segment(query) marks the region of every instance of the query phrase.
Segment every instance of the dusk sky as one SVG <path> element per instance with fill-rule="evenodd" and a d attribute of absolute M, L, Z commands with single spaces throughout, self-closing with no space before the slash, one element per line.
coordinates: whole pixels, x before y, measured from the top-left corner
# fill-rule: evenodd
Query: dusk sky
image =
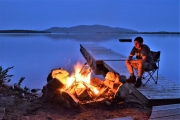
<path fill-rule="evenodd" d="M 92 25 L 96 24 L 109 26 L 114 27 L 119 27 L 126 28 L 134 30 L 141 32 L 146 31 L 180 31 L 180 25 L 179 21 L 180 13 L 180 0 L 0 0 L 0 30 L 15 29 L 25 29 L 42 30 L 47 29 L 53 27 L 70 27 L 80 25 Z"/>

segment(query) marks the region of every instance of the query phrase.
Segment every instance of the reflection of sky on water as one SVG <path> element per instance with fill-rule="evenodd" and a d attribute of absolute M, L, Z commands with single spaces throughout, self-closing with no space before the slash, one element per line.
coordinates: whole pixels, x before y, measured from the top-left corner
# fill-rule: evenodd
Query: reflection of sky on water
<path fill-rule="evenodd" d="M 45 33 L 40 34 L 42 33 L 31 34 L 23 33 L 24 34 L 19 33 L 13 34 L 14 33 L 10 33 L 6 34 L 1 34 L 1 36 L 8 36 L 6 35 L 13 37 L 26 37 L 28 36 L 33 37 L 31 36 L 36 37 L 45 37 L 49 38 L 53 40 L 68 40 L 66 39 L 70 40 L 83 41 L 106 41 L 114 39 L 126 38 L 130 39 L 129 38 L 133 39 L 135 35 L 134 34 L 130 34 L 126 35 L 128 34 L 111 33 L 76 33 L 78 34 L 74 33 L 49 33 L 49 34 L 47 33 L 43 34 Z"/>
<path fill-rule="evenodd" d="M 96 36 L 91 34 L 86 36 L 80 35 L 54 35 L 46 34 L 48 35 L 38 34 L 32 34 L 32 37 L 29 33 L 28 36 L 26 34 L 4 35 L 1 34 L 0 45 L 0 50 L 1 65 L 5 68 L 12 66 L 15 67 L 9 72 L 14 75 L 13 82 L 17 82 L 21 76 L 26 77 L 22 85 L 25 85 L 31 87 L 41 87 L 46 84 L 46 78 L 49 72 L 53 69 L 61 67 L 67 70 L 70 74 L 73 70 L 73 65 L 79 61 L 83 64 L 86 62 L 80 52 L 80 44 L 88 43 L 89 44 L 96 43 L 103 46 L 113 50 L 128 57 L 130 51 L 133 46 L 133 42 L 119 42 L 119 38 L 134 38 L 139 35 L 109 35 L 111 34 L 105 35 L 98 35 Z M 179 35 L 141 35 L 144 39 L 144 43 L 149 45 L 152 48 L 150 49 L 155 51 L 160 50 L 161 54 L 160 69 L 159 74 L 167 78 L 177 82 L 179 80 L 180 82 L 179 75 Z M 103 39 L 106 37 L 108 39 Z"/>

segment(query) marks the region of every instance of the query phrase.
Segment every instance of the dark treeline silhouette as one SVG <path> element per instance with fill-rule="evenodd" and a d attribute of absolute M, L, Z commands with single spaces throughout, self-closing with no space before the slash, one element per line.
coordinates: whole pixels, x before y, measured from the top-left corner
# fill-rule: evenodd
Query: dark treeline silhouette
<path fill-rule="evenodd" d="M 32 30 L 0 30 L 0 33 L 51 33 L 47 31 L 42 31 Z"/>
<path fill-rule="evenodd" d="M 180 32 L 170 32 L 163 31 L 159 32 L 138 32 L 138 34 L 180 34 Z"/>

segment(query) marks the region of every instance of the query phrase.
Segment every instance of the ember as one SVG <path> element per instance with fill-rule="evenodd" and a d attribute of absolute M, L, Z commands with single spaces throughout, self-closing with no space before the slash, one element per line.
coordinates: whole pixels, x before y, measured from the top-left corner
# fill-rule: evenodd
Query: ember
<path fill-rule="evenodd" d="M 82 65 L 78 63 L 74 66 L 74 71 L 76 72 L 71 75 L 65 70 L 61 68 L 57 69 L 53 69 L 50 74 L 49 74 L 47 79 L 48 83 L 44 86 L 42 91 L 43 93 L 43 97 L 47 100 L 59 103 L 63 105 L 65 105 L 65 107 L 76 106 L 80 103 L 81 104 L 83 104 L 98 101 L 103 101 L 107 103 L 108 100 L 111 100 L 119 95 L 119 92 L 117 95 L 117 92 L 122 85 L 124 85 L 119 81 L 125 77 L 112 72 L 108 72 L 106 75 L 105 80 L 101 80 L 98 78 L 91 78 L 91 70 L 87 64 Z"/>

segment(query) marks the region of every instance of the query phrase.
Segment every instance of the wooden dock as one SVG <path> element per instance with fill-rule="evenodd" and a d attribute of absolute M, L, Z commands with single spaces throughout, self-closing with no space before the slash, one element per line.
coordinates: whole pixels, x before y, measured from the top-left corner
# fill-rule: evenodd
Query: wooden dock
<path fill-rule="evenodd" d="M 129 78 L 129 74 L 128 72 L 125 64 L 126 56 L 120 54 L 111 50 L 96 44 L 81 44 L 80 46 L 80 50 L 82 54 L 88 63 L 93 69 L 94 72 L 95 70 L 95 73 L 102 73 L 103 70 L 106 73 L 102 75 L 104 75 L 109 71 L 116 72 L 120 74 L 121 75 L 125 75 L 127 79 L 128 76 Z M 131 89 L 136 97 L 143 99 L 146 101 L 148 101 L 148 104 L 153 106 L 171 104 L 180 103 L 180 85 L 177 84 L 172 82 L 173 81 L 168 80 L 162 76 L 159 76 L 157 85 L 155 84 L 153 80 L 151 80 L 145 85 L 147 86 L 142 86 L 139 88 L 134 88 L 133 85 L 129 85 L 129 89 Z M 145 82 L 145 80 L 142 80 L 142 82 Z M 102 71 L 101 72 L 97 72 L 100 71 Z"/>

